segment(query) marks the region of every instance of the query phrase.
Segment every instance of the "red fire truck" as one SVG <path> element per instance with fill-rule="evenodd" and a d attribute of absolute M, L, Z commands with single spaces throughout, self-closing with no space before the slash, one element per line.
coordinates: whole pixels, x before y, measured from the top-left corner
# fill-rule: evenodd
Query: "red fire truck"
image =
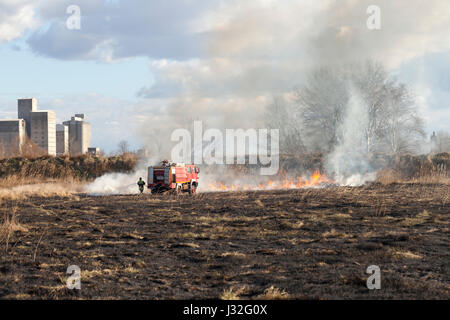
<path fill-rule="evenodd" d="M 152 166 L 148 167 L 148 187 L 151 191 L 151 193 L 160 193 L 169 191 L 173 191 L 179 194 L 182 192 L 188 192 L 191 194 L 195 194 L 198 186 L 198 175 L 200 171 L 197 166 L 183 163 L 173 163 L 166 160 L 163 160 L 159 166 Z"/>

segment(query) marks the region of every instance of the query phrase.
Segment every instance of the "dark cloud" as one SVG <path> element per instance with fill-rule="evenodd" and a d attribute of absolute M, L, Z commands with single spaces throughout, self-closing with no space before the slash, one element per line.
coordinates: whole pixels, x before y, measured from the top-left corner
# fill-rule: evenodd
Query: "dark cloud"
<path fill-rule="evenodd" d="M 109 4 L 102 1 L 53 1 L 43 2 L 40 10 L 41 18 L 48 21 L 44 28 L 37 31 L 29 37 L 28 43 L 36 53 L 60 59 L 78 59 L 111 60 L 139 56 L 146 56 L 156 59 L 164 58 L 168 59 L 183 60 L 205 56 L 207 51 L 205 35 L 195 24 L 202 15 L 216 6 L 218 1 L 205 0 L 195 1 L 184 0 L 168 1 L 144 1 L 132 0 Z M 81 30 L 69 30 L 66 26 L 67 15 L 66 10 L 69 5 L 78 5 L 81 10 Z"/>

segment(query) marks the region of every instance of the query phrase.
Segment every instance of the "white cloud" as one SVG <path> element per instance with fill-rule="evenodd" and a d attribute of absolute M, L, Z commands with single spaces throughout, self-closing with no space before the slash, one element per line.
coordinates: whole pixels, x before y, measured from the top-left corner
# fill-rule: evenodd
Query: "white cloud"
<path fill-rule="evenodd" d="M 35 10 L 39 0 L 0 0 L 0 43 L 4 41 L 10 41 L 15 39 L 21 37 L 26 30 L 36 27 L 37 23 L 34 10 Z"/>
<path fill-rule="evenodd" d="M 396 1 L 381 0 L 376 3 L 381 7 L 382 27 L 378 32 L 366 28 L 367 8 L 373 2 L 364 0 L 324 1 L 304 2 L 287 0 L 282 2 L 268 2 L 263 5 L 260 1 L 229 1 L 217 11 L 208 13 L 203 21 L 216 21 L 216 25 L 211 23 L 207 32 L 208 46 L 208 56 L 186 61 L 175 61 L 159 60 L 151 64 L 150 69 L 155 76 L 155 85 L 140 89 L 139 95 L 150 99 L 141 109 L 141 116 L 151 106 L 153 100 L 165 97 L 168 108 L 163 111 L 170 119 L 162 122 L 173 126 L 186 125 L 186 110 L 192 118 L 197 117 L 217 127 L 244 127 L 260 125 L 264 106 L 276 95 L 285 95 L 302 82 L 309 69 L 319 65 L 348 63 L 373 59 L 382 63 L 391 70 L 396 70 L 418 57 L 437 52 L 446 52 L 450 50 L 450 22 L 442 17 L 449 11 L 450 3 L 432 0 L 424 4 L 420 0 Z M 429 124 L 436 123 L 438 114 L 428 102 L 429 98 L 419 96 L 419 102 Z M 157 116 L 149 112 L 148 119 Z"/>
<path fill-rule="evenodd" d="M 185 125 L 186 119 L 201 118 L 216 126 L 231 126 L 242 127 L 259 124 L 263 108 L 274 95 L 286 95 L 302 82 L 309 69 L 322 64 L 337 64 L 373 59 L 381 62 L 391 70 L 397 70 L 416 58 L 432 53 L 450 51 L 450 2 L 439 0 L 415 0 L 405 1 L 377 0 L 376 4 L 381 8 L 381 30 L 367 30 L 367 6 L 374 4 L 372 0 L 329 0 L 309 1 L 287 0 L 280 1 L 266 0 L 189 0 L 155 1 L 47 0 L 39 7 L 39 14 L 47 26 L 29 36 L 28 42 L 35 53 L 63 60 L 95 60 L 108 62 L 140 56 L 150 57 L 149 70 L 156 76 L 154 85 L 136 88 L 140 97 L 146 98 L 140 104 L 132 106 L 129 111 L 142 127 L 142 135 L 148 133 L 149 122 L 154 127 Z M 69 4 L 79 4 L 82 15 L 82 30 L 68 30 L 65 25 L 66 9 Z M 430 112 L 430 121 L 438 114 Z M 425 111 L 429 97 L 422 104 Z"/>
<path fill-rule="evenodd" d="M 145 56 L 157 60 L 173 60 L 178 61 L 201 60 L 201 68 L 210 67 L 211 73 L 223 71 L 214 69 L 219 61 L 228 60 L 233 73 L 246 78 L 266 76 L 265 70 L 281 74 L 273 79 L 290 78 L 290 73 L 303 73 L 305 69 L 315 64 L 323 64 L 349 62 L 371 58 L 380 61 L 390 68 L 394 69 L 416 57 L 428 53 L 450 50 L 450 1 L 430 0 L 425 3 L 421 0 L 402 1 L 378 0 L 377 4 L 381 9 L 381 30 L 370 30 L 366 27 L 367 7 L 372 4 L 371 0 L 311 1 L 286 0 L 282 1 L 254 0 L 245 1 L 237 0 L 201 0 L 197 1 L 179 0 L 164 2 L 131 0 L 111 3 L 100 0 L 46 0 L 39 9 L 43 20 L 49 21 L 47 28 L 33 34 L 28 41 L 35 52 L 61 59 L 83 59 L 108 61 L 138 56 Z M 67 17 L 65 10 L 68 5 L 75 3 L 80 6 L 82 15 L 82 30 L 68 30 L 64 24 Z M 197 72 L 201 78 L 208 75 L 203 72 Z M 180 69 L 185 69 L 185 65 L 179 64 Z M 257 86 L 267 89 L 258 82 Z"/>

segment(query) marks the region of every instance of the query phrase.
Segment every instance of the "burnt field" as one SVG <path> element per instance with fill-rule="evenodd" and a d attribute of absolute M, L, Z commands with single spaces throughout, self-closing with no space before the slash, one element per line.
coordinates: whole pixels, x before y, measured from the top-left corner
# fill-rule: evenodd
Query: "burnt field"
<path fill-rule="evenodd" d="M 220 298 L 261 299 L 283 298 L 294 299 L 450 299 L 450 253 L 449 240 L 450 186 L 442 184 L 374 184 L 363 187 L 215 193 L 202 193 L 194 195 L 95 196 L 79 195 L 1 201 L 1 218 L 10 224 L 12 232 L 3 232 L 0 245 L 0 298 L 7 299 L 192 299 Z M 381 267 L 381 290 L 368 290 L 366 286 L 366 269 L 370 264 Z M 81 291 L 66 289 L 67 269 L 71 264 L 81 267 Z"/>

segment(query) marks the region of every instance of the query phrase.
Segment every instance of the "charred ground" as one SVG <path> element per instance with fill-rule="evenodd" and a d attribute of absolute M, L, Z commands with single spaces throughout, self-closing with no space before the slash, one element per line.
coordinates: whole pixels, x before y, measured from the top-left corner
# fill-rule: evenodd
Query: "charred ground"
<path fill-rule="evenodd" d="M 448 268 L 450 261 L 449 238 L 450 186 L 442 184 L 373 184 L 359 188 L 343 187 L 338 188 L 220 193 L 204 193 L 193 196 L 158 195 L 93 197 L 85 195 L 3 201 L 1 209 L 2 217 L 14 212 L 20 228 L 2 241 L 0 249 L 0 298 L 87 299 L 97 298 L 116 299 L 293 298 L 344 299 L 402 298 L 411 299 L 450 299 L 450 276 Z M 381 269 L 381 289 L 371 291 L 366 288 L 366 267 L 377 264 Z M 67 270 L 68 265 L 78 265 L 81 269 L 82 290 L 66 289 Z"/>

